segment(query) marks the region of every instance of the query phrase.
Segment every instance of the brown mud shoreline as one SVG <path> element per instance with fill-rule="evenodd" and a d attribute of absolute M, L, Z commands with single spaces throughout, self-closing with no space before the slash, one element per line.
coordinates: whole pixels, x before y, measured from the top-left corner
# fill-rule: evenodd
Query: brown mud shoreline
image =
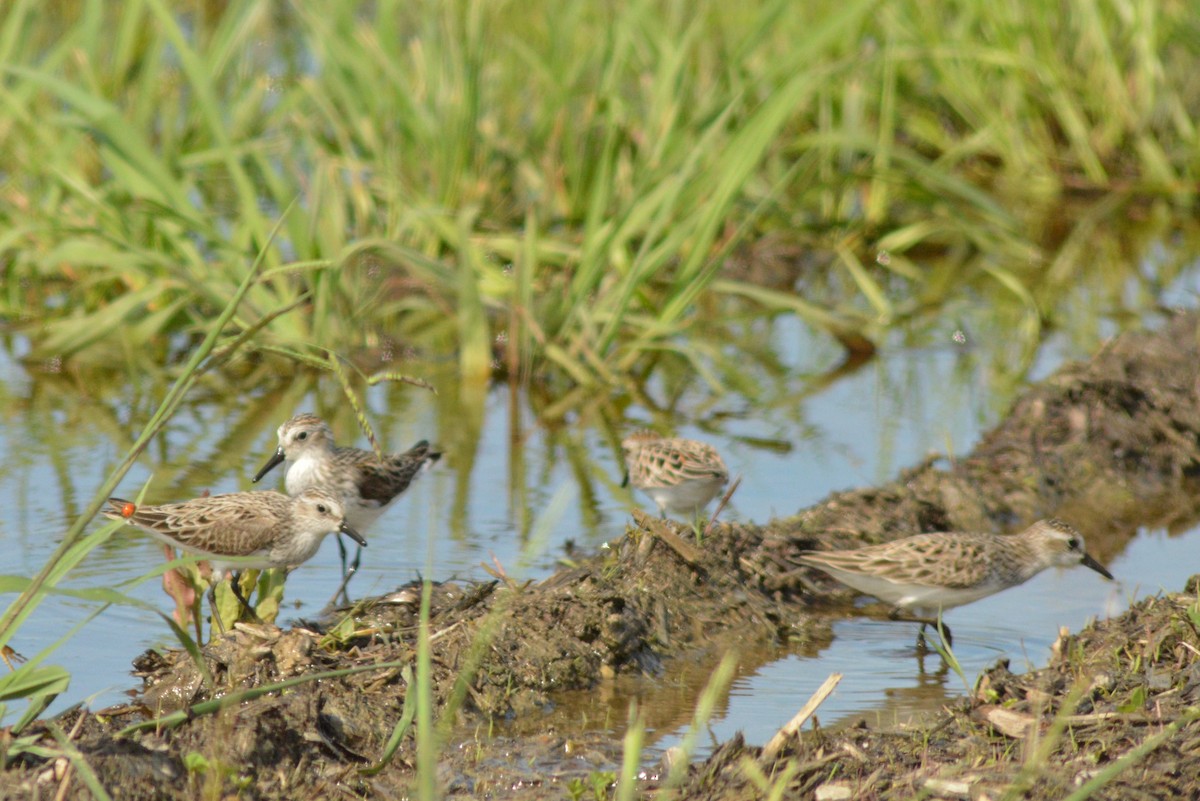
<path fill-rule="evenodd" d="M 837 494 L 793 517 L 758 525 L 718 525 L 698 548 L 690 534 L 642 516 L 612 548 L 537 583 L 436 584 L 431 597 L 432 688 L 436 719 L 455 695 L 456 680 L 469 674 L 452 739 L 439 754 L 438 779 L 445 794 L 466 797 L 566 798 L 567 779 L 590 780 L 620 763 L 621 744 L 593 734 L 563 733 L 487 738 L 488 720 L 533 721 L 565 690 L 601 687 L 623 674 L 654 673 L 668 660 L 707 660 L 713 666 L 728 648 L 830 638 L 827 618 L 809 612 L 830 602 L 805 590 L 791 557 L 819 541 L 840 549 L 924 531 L 964 529 L 1008 531 L 1051 513 L 1069 519 L 1086 533 L 1090 551 L 1105 563 L 1142 524 L 1172 529 L 1191 526 L 1200 514 L 1200 317 L 1176 316 L 1157 332 L 1123 334 L 1086 363 L 1068 365 L 1024 394 L 1004 421 L 966 457 L 918 465 L 888 485 Z M 983 678 L 973 695 L 930 725 L 900 732 L 807 730 L 768 760 L 735 738 L 690 770 L 676 796 L 712 799 L 763 798 L 765 781 L 786 789 L 785 797 L 823 798 L 998 797 L 1062 798 L 1081 789 L 1095 798 L 1195 797 L 1200 787 L 1200 601 L 1191 584 L 1184 595 L 1145 600 L 1125 614 L 1060 641 L 1055 660 L 1044 670 L 1016 677 L 998 665 Z M 122 728 L 214 697 L 186 653 L 144 654 L 136 664 L 147 685 L 137 702 L 121 709 L 60 715 L 55 722 L 113 798 L 399 798 L 413 793 L 416 753 L 411 731 L 386 769 L 370 777 L 359 770 L 377 760 L 402 713 L 407 685 L 397 665 L 305 683 L 163 727 L 116 736 Z M 415 661 L 421 587 L 415 585 L 360 605 L 335 631 L 245 626 L 203 649 L 218 696 L 320 671 Z M 78 767 L 30 751 L 0 769 L 0 798 L 91 798 Z M 61 748 L 47 722 L 26 729 L 49 749 Z"/>

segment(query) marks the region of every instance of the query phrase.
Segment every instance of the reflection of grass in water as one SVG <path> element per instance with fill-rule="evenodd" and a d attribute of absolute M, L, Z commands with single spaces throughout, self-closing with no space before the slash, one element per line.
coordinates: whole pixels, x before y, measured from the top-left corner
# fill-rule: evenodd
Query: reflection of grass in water
<path fill-rule="evenodd" d="M 0 646 L 7 645 L 39 604 L 96 547 L 106 540 L 107 536 L 84 537 L 84 532 L 140 454 L 163 429 L 182 403 L 188 391 L 204 373 L 223 364 L 234 349 L 227 349 L 220 355 L 215 353 L 217 342 L 257 275 L 258 263 L 245 274 L 236 293 L 208 330 L 207 334 L 129 452 L 93 496 L 89 504 L 68 530 L 44 566 L 28 583 L 0 618 Z M 62 683 L 40 680 L 25 683 L 19 696 L 31 698 L 31 707 L 45 708 L 63 688 Z M 50 668 L 40 668 L 40 663 L 60 645 L 61 641 L 18 668 L 9 678 L 10 684 L 20 684 L 29 676 L 41 676 Z M 194 657 L 198 656 L 195 646 L 180 627 L 172 625 L 173 633 Z M 105 602 L 134 602 L 118 596 Z M 116 529 L 114 525 L 106 529 L 109 536 Z"/>
<path fill-rule="evenodd" d="M 33 578 L 6 577 L 5 585 L 18 595 L 0 619 L 0 647 L 8 644 L 37 607 L 49 594 L 63 594 L 95 602 L 97 607 L 63 637 L 0 679 L 0 716 L 7 711 L 7 702 L 28 699 L 29 707 L 13 729 L 16 734 L 68 687 L 70 674 L 62 667 L 42 663 L 89 621 L 113 603 L 152 609 L 164 620 L 183 649 L 191 656 L 211 693 L 216 688 L 196 643 L 175 620 L 122 591 L 191 560 L 172 561 L 126 582 L 113 582 L 113 587 L 73 590 L 60 589 L 58 585 L 96 548 L 102 546 L 123 523 L 114 522 L 87 538 L 83 534 L 107 499 L 154 437 L 160 436 L 169 421 L 182 405 L 185 397 L 202 375 L 224 365 L 249 337 L 236 337 L 217 348 L 218 341 L 235 315 L 238 307 L 257 277 L 261 261 L 249 269 L 226 307 L 210 326 L 205 337 L 125 458 L 104 482 L 64 536 L 41 570 Z M 220 703 L 215 706 L 198 705 L 185 714 L 205 714 L 223 709 Z M 10 756 L 33 744 L 36 739 L 16 743 L 9 751 Z M 74 762 L 83 758 L 64 744 L 61 753 Z M 352 392 L 342 373 L 334 372 L 348 394 Z M 91 770 L 80 768 L 86 776 Z"/>
<path fill-rule="evenodd" d="M 122 523 L 114 522 L 88 538 L 83 534 L 105 502 L 148 444 L 162 432 L 200 376 L 223 365 L 245 340 L 236 337 L 218 349 L 217 344 L 257 276 L 260 261 L 247 271 L 225 308 L 209 327 L 202 341 L 128 453 L 93 496 L 39 572 L 29 580 L 17 580 L 19 594 L 0 619 L 0 646 L 8 644 L 48 594 L 65 592 L 95 602 L 95 608 L 66 635 L 0 679 L 0 715 L 5 714 L 9 701 L 28 700 L 28 706 L 12 731 L 16 735 L 68 687 L 70 675 L 63 667 L 42 663 L 86 624 L 113 603 L 144 607 L 148 606 L 120 591 L 155 576 L 176 565 L 172 562 L 137 578 L 116 586 L 72 591 L 61 590 L 58 586 L 96 547 L 101 546 Z M 50 724 L 50 730 L 58 746 L 57 750 L 39 744 L 40 734 L 16 739 L 5 748 L 5 761 L 26 750 L 51 757 L 61 756 L 70 761 L 96 798 L 109 798 L 86 761 L 57 726 Z M 177 724 L 196 714 L 218 713 L 239 700 L 292 685 L 295 680 L 267 688 L 256 688 L 248 695 L 230 694 L 196 705 L 178 714 Z M 178 623 L 159 612 L 182 648 L 188 652 L 210 693 L 218 691 L 196 644 Z M 142 725 L 169 726 L 173 723 L 165 717 Z M 207 781 L 221 782 L 214 770 Z M 219 764 L 197 755 L 205 764 Z M 316 676 L 304 676 L 301 681 L 312 681 Z"/>
<path fill-rule="evenodd" d="M 291 215 L 235 323 L 242 331 L 266 321 L 250 348 L 299 358 L 401 342 L 455 354 L 463 375 L 487 375 L 495 362 L 526 373 L 538 367 L 568 383 L 624 385 L 628 375 L 659 359 L 671 359 L 723 382 L 736 359 L 717 365 L 677 338 L 708 324 L 722 299 L 741 298 L 758 310 L 797 315 L 852 348 L 867 347 L 883 328 L 935 310 L 965 290 L 1006 297 L 1022 340 L 1037 341 L 1041 316 L 1085 268 L 1125 274 L 1138 260 L 1114 248 L 1106 229 L 1126 208 L 1123 197 L 1067 219 L 1068 234 L 1042 232 L 1067 187 L 1138 190 L 1163 197 L 1187 185 L 1197 131 L 1174 122 L 1197 103 L 1196 71 L 1168 65 L 1195 56 L 1196 22 L 1181 6 L 1152 1 L 1132 21 L 1107 8 L 1080 15 L 1055 3 L 1034 3 L 1016 19 L 994 4 L 965 2 L 935 13 L 920 3 L 828 2 L 798 10 L 781 0 L 749 6 L 707 2 L 682 14 L 672 6 L 636 4 L 556 10 L 549 30 L 544 9 L 422 3 L 263 14 L 251 3 L 182 26 L 171 3 L 160 0 L 119 11 L 105 7 L 65 21 L 18 3 L 0 26 L 13 106 L 24 111 L 5 132 L 0 168 L 17 178 L 7 186 L 10 253 L 0 314 L 45 314 L 36 357 L 119 356 L 117 342 L 166 354 L 168 333 L 194 334 L 234 294 L 245 255 L 265 242 L 276 213 L 299 197 L 304 211 Z M 722 276 L 723 257 L 766 232 L 796 253 L 817 254 L 810 269 L 795 255 L 778 260 L 792 274 L 776 283 Z"/>

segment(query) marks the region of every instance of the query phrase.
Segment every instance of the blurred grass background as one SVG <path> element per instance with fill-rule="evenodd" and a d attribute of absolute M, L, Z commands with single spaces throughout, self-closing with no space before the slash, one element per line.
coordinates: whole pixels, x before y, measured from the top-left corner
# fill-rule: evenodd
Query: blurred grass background
<path fill-rule="evenodd" d="M 800 315 L 856 353 L 869 352 L 887 327 L 937 310 L 964 291 L 981 291 L 1010 311 L 1019 336 L 1033 342 L 1062 289 L 1089 272 L 1110 271 L 1117 287 L 1139 257 L 1104 234 L 1119 225 L 1123 242 L 1152 240 L 1193 217 L 1200 146 L 1190 109 L 1200 108 L 1200 19 L 1187 2 L 874 2 L 622 2 L 595 4 L 412 1 L 351 4 L 142 0 L 126 3 L 13 0 L 0 10 L 0 271 L 0 315 L 30 333 L 34 358 L 183 362 L 234 293 L 250 262 L 265 249 L 263 271 L 234 318 L 230 336 L 254 328 L 249 350 L 303 359 L 334 349 L 373 369 L 398 353 L 453 358 L 464 377 L 531 370 L 563 386 L 620 385 L 662 359 L 677 361 L 722 383 L 730 366 L 685 335 L 733 309 Z"/>

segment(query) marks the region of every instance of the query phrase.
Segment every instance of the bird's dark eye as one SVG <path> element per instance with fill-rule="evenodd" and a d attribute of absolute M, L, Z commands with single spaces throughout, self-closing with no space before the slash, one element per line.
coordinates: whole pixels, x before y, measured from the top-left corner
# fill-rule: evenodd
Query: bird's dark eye
<path fill-rule="evenodd" d="M 308 432 L 301 432 L 297 435 L 297 439 L 301 441 L 306 440 L 308 436 Z"/>
<path fill-rule="evenodd" d="M 1072 550 L 1078 549 L 1080 544 L 1078 538 L 1073 537 L 1068 540 L 1068 548 Z"/>
<path fill-rule="evenodd" d="M 323 504 L 319 504 L 318 503 L 317 508 L 320 513 L 327 513 L 328 511 L 327 507 Z"/>

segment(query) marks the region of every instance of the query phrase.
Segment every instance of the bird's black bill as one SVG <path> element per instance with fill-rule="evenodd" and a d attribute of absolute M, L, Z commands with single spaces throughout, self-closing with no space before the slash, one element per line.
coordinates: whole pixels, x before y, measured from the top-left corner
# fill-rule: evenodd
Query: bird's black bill
<path fill-rule="evenodd" d="M 620 487 L 624 488 L 628 486 L 630 479 L 630 475 L 628 471 L 626 471 L 622 482 Z"/>
<path fill-rule="evenodd" d="M 253 483 L 257 483 L 272 469 L 285 459 L 285 456 L 282 448 L 279 448 L 261 469 L 255 475 L 252 480 Z"/>
<path fill-rule="evenodd" d="M 1107 569 L 1088 554 L 1084 553 L 1082 560 L 1082 564 L 1100 574 L 1106 578 L 1111 580 L 1115 579 Z"/>
<path fill-rule="evenodd" d="M 367 541 L 347 523 L 343 521 L 338 530 L 341 533 L 345 534 L 355 541 L 359 545 L 362 547 L 367 547 Z"/>

